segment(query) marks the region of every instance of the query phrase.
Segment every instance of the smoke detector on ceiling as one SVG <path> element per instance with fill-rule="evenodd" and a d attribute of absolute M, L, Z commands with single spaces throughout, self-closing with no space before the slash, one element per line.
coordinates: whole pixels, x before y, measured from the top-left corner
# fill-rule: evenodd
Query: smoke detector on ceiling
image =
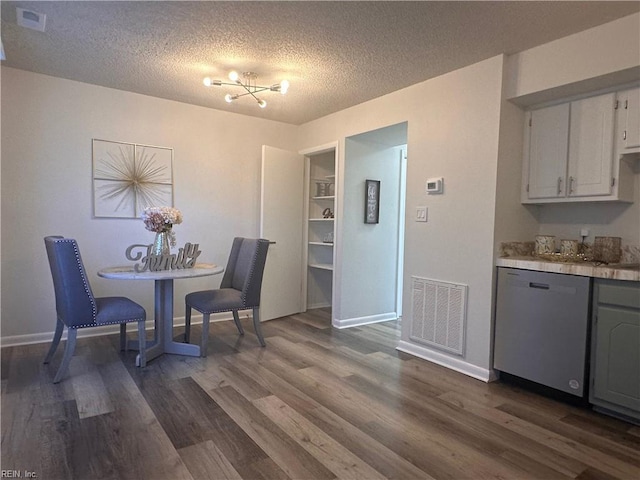
<path fill-rule="evenodd" d="M 17 7 L 16 8 L 17 24 L 20 26 L 42 32 L 45 32 L 46 14 L 39 13 L 21 8 Z"/>

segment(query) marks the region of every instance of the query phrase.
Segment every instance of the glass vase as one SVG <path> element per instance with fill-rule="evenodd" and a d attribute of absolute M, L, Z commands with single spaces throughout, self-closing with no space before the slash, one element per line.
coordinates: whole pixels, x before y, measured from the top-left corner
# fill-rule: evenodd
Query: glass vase
<path fill-rule="evenodd" d="M 157 232 L 152 247 L 152 254 L 157 256 L 161 256 L 166 254 L 170 254 L 170 248 L 169 239 L 170 231 L 163 231 L 161 232 Z"/>

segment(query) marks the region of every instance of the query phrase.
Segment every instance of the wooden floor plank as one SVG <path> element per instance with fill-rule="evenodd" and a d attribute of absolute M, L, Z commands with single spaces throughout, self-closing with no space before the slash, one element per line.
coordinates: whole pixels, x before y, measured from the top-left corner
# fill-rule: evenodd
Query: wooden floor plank
<path fill-rule="evenodd" d="M 421 441 L 443 465 L 450 469 L 459 468 L 467 472 L 472 469 L 477 476 L 485 476 L 491 472 L 509 478 L 517 475 L 519 471 L 503 464 L 495 458 L 503 450 L 488 442 L 484 444 L 485 452 L 478 451 L 478 439 L 462 438 L 453 422 L 442 421 L 435 415 L 426 416 L 424 411 L 419 413 L 410 407 L 409 402 L 388 402 L 389 398 L 371 395 L 372 391 L 353 387 L 352 378 L 340 379 L 321 369 L 315 367 L 302 370 L 302 373 L 326 385 L 329 390 L 335 392 L 337 397 L 350 403 L 361 406 L 362 410 L 369 413 L 369 419 L 381 428 L 385 428 L 392 432 L 403 432 Z M 455 462 L 451 462 L 450 451 L 456 451 Z"/>
<path fill-rule="evenodd" d="M 354 425 L 325 407 L 320 407 L 303 412 L 304 416 L 329 435 L 339 440 L 341 444 L 378 471 L 388 479 L 406 480 L 415 479 L 427 479 L 436 478 L 429 475 L 401 455 L 386 446 Z"/>
<path fill-rule="evenodd" d="M 303 448 L 335 474 L 338 479 L 357 479 L 384 480 L 385 477 L 348 450 L 337 441 L 310 422 L 275 396 L 269 396 L 252 402 L 264 414 L 283 430 Z"/>
<path fill-rule="evenodd" d="M 331 327 L 331 310 L 321 309 L 263 323 L 267 347 L 260 348 L 249 317 L 241 316 L 246 335 L 240 336 L 232 320 L 211 324 L 208 357 L 160 356 L 143 369 L 135 367 L 135 351 L 119 352 L 118 335 L 80 338 L 68 373 L 60 384 L 51 383 L 61 361 L 65 341 L 49 365 L 41 364 L 50 343 L 3 348 L 0 353 L 2 443 L 0 460 L 2 469 L 34 472 L 40 479 L 75 480 L 146 478 L 154 480 L 232 479 L 307 480 L 341 478 L 436 479 L 635 480 L 640 477 L 640 427 L 583 408 L 563 403 L 501 381 L 488 384 L 395 350 L 401 333 L 397 321 L 339 330 Z M 192 342 L 199 342 L 201 326 L 193 325 Z"/>
<path fill-rule="evenodd" d="M 221 387 L 208 392 L 212 397 L 243 429 L 291 479 L 331 479 L 336 478 L 334 474 L 303 449 L 278 426 L 256 408 L 246 399 L 231 387 Z"/>
<path fill-rule="evenodd" d="M 119 463 L 120 469 L 135 478 L 170 478 L 190 480 L 192 477 L 173 446 L 166 432 L 134 380 L 128 373 L 127 367 L 121 362 L 111 362 L 100 366 L 99 370 L 104 382 L 108 389 L 115 408 L 114 412 L 107 414 L 114 419 L 113 425 L 114 433 L 118 438 L 123 452 L 112 460 Z M 92 456 L 104 455 L 100 449 L 90 451 Z M 138 381 L 145 373 L 137 368 Z"/>
<path fill-rule="evenodd" d="M 466 396 L 450 390 L 437 399 L 446 402 L 465 410 L 495 425 L 495 428 L 487 428 L 487 432 L 495 432 L 503 441 L 508 442 L 509 448 L 499 455 L 509 461 L 515 458 L 523 458 L 525 462 L 517 463 L 526 467 L 532 460 L 539 465 L 541 471 L 550 470 L 572 478 L 576 476 L 587 468 L 586 464 L 578 461 L 573 458 L 547 446 L 543 441 L 537 442 L 509 428 L 509 419 L 501 412 L 486 405 L 486 402 L 476 402 L 474 397 Z"/>
<path fill-rule="evenodd" d="M 194 479 L 203 480 L 217 480 L 221 479 L 236 480 L 242 480 L 242 476 L 238 473 L 230 462 L 211 440 L 206 441 L 177 450 Z"/>
<path fill-rule="evenodd" d="M 78 410 L 79 417 L 81 419 L 112 412 L 115 410 L 108 391 L 99 372 L 93 363 L 88 361 L 85 357 L 72 357 L 69 367 L 69 382 L 72 386 Z"/>

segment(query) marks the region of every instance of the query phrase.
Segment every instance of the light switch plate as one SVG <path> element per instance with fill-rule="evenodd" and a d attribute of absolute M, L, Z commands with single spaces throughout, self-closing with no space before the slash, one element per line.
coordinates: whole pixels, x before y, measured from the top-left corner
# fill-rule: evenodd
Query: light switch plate
<path fill-rule="evenodd" d="M 420 207 L 416 207 L 416 212 L 415 221 L 418 222 L 427 222 L 427 214 L 428 210 L 426 206 L 418 206 Z"/>

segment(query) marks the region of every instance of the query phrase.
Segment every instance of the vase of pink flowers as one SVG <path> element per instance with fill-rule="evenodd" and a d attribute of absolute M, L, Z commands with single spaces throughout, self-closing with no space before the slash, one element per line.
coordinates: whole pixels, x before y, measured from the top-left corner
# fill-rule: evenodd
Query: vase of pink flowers
<path fill-rule="evenodd" d="M 146 229 L 156 233 L 151 253 L 155 255 L 162 255 L 170 253 L 170 247 L 176 245 L 175 234 L 172 229 L 173 225 L 182 223 L 182 213 L 178 209 L 171 207 L 148 207 L 144 209 L 141 217 L 145 225 Z"/>

